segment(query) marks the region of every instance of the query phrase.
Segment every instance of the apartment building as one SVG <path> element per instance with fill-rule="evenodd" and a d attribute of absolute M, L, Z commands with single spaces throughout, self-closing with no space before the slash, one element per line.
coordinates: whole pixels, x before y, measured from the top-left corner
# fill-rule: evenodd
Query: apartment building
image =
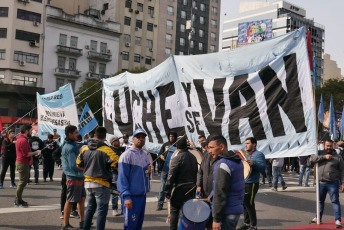
<path fill-rule="evenodd" d="M 30 123 L 36 120 L 36 111 L 32 111 L 36 106 L 36 92 L 45 93 L 42 87 L 43 43 L 45 0 L 1 0 L 0 3 L 0 110 L 2 122 L 5 127 L 12 123 L 16 122 L 20 118 L 26 115 L 24 119 L 20 120 L 17 124 Z"/>

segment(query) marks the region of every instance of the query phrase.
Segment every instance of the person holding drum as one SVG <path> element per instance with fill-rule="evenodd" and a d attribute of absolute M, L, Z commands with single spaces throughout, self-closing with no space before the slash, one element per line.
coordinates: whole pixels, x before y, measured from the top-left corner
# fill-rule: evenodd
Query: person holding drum
<path fill-rule="evenodd" d="M 251 167 L 251 171 L 250 175 L 246 178 L 245 185 L 244 208 L 244 223 L 237 230 L 257 230 L 257 220 L 254 200 L 259 188 L 259 183 L 260 173 L 265 170 L 266 164 L 265 155 L 261 152 L 256 149 L 257 144 L 257 140 L 253 137 L 248 137 L 245 142 L 246 150 L 248 154 L 245 157 L 247 158 L 247 162 Z"/>
<path fill-rule="evenodd" d="M 193 198 L 195 193 L 196 187 L 196 180 L 198 168 L 197 161 L 196 157 L 187 150 L 187 140 L 185 136 L 179 138 L 176 142 L 177 151 L 179 151 L 177 155 L 172 158 L 168 175 L 165 187 L 166 198 L 170 200 L 171 205 L 170 212 L 170 230 L 177 230 L 178 224 L 179 213 L 185 201 Z"/>
<path fill-rule="evenodd" d="M 213 223 L 212 228 L 214 230 L 235 230 L 239 219 L 244 210 L 243 203 L 245 190 L 244 167 L 241 158 L 232 151 L 227 151 L 227 142 L 225 138 L 220 135 L 208 137 L 208 151 L 214 159 L 219 158 L 215 165 L 212 173 L 213 177 L 213 182 L 212 191 L 209 197 L 212 202 Z"/>

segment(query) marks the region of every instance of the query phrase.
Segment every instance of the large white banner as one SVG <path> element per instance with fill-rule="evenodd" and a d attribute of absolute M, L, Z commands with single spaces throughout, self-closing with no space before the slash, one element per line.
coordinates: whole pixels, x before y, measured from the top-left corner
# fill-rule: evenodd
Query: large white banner
<path fill-rule="evenodd" d="M 229 149 L 239 150 L 244 147 L 246 137 L 255 137 L 258 141 L 257 149 L 263 152 L 268 158 L 306 155 L 316 153 L 316 134 L 313 94 L 306 43 L 305 30 L 303 29 L 254 45 L 241 48 L 232 51 L 192 56 L 172 56 L 160 65 L 149 71 L 139 74 L 131 74 L 127 72 L 111 78 L 103 80 L 103 108 L 104 126 L 108 129 L 108 133 L 120 136 L 124 134 L 132 135 L 134 128 L 141 127 L 147 131 L 148 135 L 145 147 L 152 152 L 157 152 L 162 144 L 168 140 L 167 135 L 169 131 L 175 131 L 180 135 L 186 134 L 190 140 L 197 143 L 198 135 L 222 134 L 227 140 Z"/>
<path fill-rule="evenodd" d="M 59 90 L 48 94 L 41 95 L 37 92 L 37 100 L 38 122 L 38 129 L 39 137 L 43 140 L 47 139 L 47 134 L 53 134 L 53 129 L 57 129 L 57 133 L 61 136 L 61 141 L 63 141 L 65 134 L 65 126 L 70 125 L 78 126 L 78 118 L 76 106 L 72 89 L 70 83 L 59 88 Z"/>

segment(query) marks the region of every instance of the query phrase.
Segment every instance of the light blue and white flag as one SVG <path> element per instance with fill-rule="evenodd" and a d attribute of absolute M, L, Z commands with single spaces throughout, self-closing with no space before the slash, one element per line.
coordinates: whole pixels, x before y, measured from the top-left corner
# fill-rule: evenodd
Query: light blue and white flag
<path fill-rule="evenodd" d="M 344 140 L 344 107 L 343 109 L 340 123 L 339 128 L 341 135 L 341 140 Z"/>
<path fill-rule="evenodd" d="M 38 123 L 38 131 L 39 137 L 43 140 L 47 139 L 47 135 L 53 133 L 53 129 L 56 129 L 58 134 L 61 136 L 61 142 L 63 142 L 65 137 L 65 126 L 70 125 L 78 126 L 78 119 L 76 106 L 72 89 L 70 83 L 59 88 L 59 90 L 48 94 L 41 95 L 37 92 L 37 101 Z"/>
<path fill-rule="evenodd" d="M 335 110 L 333 104 L 333 98 L 331 94 L 330 106 L 329 113 L 329 130 L 331 137 L 331 139 L 335 141 L 338 137 L 337 132 L 337 124 L 335 116 Z"/>
<path fill-rule="evenodd" d="M 86 103 L 82 114 L 80 118 L 79 125 L 79 134 L 83 137 L 90 132 L 96 127 L 98 126 L 98 123 L 92 112 L 89 107 L 87 103 Z"/>
<path fill-rule="evenodd" d="M 133 135 L 133 130 L 139 127 L 144 129 L 147 133 L 145 148 L 150 152 L 159 152 L 162 144 L 168 140 L 168 133 L 174 131 L 179 135 L 186 134 L 189 140 L 197 144 L 199 135 L 219 134 L 224 136 L 228 143 L 228 149 L 239 150 L 245 147 L 245 141 L 247 137 L 255 137 L 258 141 L 257 149 L 263 152 L 267 158 L 289 157 L 316 154 L 316 116 L 314 106 L 312 83 L 309 64 L 305 28 L 256 44 L 224 52 L 199 55 L 171 56 L 162 63 L 149 71 L 139 74 L 123 73 L 114 77 L 103 80 L 103 111 L 104 125 L 109 133 L 120 137 L 124 134 Z"/>

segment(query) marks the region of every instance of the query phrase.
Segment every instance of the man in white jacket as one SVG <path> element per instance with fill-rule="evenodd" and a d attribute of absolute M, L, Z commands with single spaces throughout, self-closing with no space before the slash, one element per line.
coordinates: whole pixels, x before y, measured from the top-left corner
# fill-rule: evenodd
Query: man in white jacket
<path fill-rule="evenodd" d="M 281 172 L 284 162 L 284 158 L 274 158 L 272 161 L 273 180 L 273 186 L 272 190 L 275 191 L 277 191 L 278 183 L 278 181 L 279 179 L 282 186 L 282 187 L 284 191 L 287 187 L 282 175 Z"/>

